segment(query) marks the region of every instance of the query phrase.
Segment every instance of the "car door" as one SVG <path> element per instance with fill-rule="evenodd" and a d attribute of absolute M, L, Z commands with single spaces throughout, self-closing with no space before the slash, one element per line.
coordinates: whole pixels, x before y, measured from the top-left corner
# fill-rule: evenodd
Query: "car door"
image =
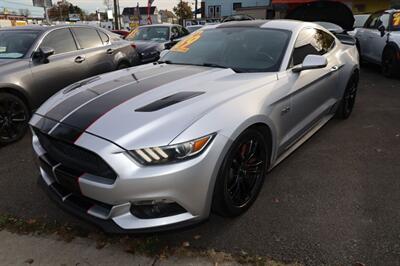
<path fill-rule="evenodd" d="M 336 40 L 331 34 L 321 30 L 312 28 L 305 28 L 299 33 L 293 50 L 291 66 L 287 72 L 287 76 L 290 87 L 291 103 L 290 110 L 282 110 L 283 113 L 290 111 L 290 122 L 292 126 L 290 131 L 282 142 L 283 149 L 287 149 L 311 129 L 328 114 L 333 105 L 337 102 L 338 95 L 336 87 L 338 83 L 338 72 L 341 66 L 335 56 L 337 47 L 335 41 Z M 326 67 L 318 69 L 308 70 L 297 73 L 291 71 L 291 68 L 301 64 L 307 55 L 322 55 L 327 58 L 328 63 Z"/>
<path fill-rule="evenodd" d="M 51 31 L 46 35 L 38 46 L 38 49 L 45 47 L 54 49 L 54 55 L 51 55 L 47 60 L 43 60 L 40 58 L 33 58 L 30 63 L 30 66 L 33 77 L 33 87 L 38 94 L 42 94 L 45 99 L 68 85 L 83 79 L 87 77 L 88 69 L 87 65 L 84 59 L 85 57 L 83 52 L 78 50 L 77 45 L 69 28 L 59 28 Z"/>
<path fill-rule="evenodd" d="M 73 27 L 72 31 L 78 42 L 79 49 L 84 52 L 89 71 L 89 76 L 92 76 L 112 71 L 116 69 L 114 61 L 114 56 L 116 52 L 113 49 L 109 40 L 104 43 L 99 33 L 96 28 L 88 27 Z M 105 38 L 104 34 L 102 38 Z"/>
<path fill-rule="evenodd" d="M 365 29 L 364 27 L 361 31 L 360 29 L 359 32 L 356 36 L 359 42 L 361 51 L 361 54 L 363 58 L 369 60 L 369 61 L 373 60 L 373 52 L 375 48 L 372 44 L 371 40 L 374 39 L 374 38 L 379 31 L 377 29 L 377 23 L 379 19 L 382 14 L 382 12 L 377 12 L 379 13 L 372 14 L 365 24 Z"/>
<path fill-rule="evenodd" d="M 369 32 L 370 54 L 369 54 L 371 59 L 376 62 L 381 62 L 382 58 L 383 51 L 387 43 L 387 37 L 389 28 L 390 14 L 385 12 L 381 15 L 380 15 L 375 24 L 374 28 L 371 28 Z M 382 24 L 385 28 L 385 34 L 382 36 L 380 31 L 378 29 Z"/>

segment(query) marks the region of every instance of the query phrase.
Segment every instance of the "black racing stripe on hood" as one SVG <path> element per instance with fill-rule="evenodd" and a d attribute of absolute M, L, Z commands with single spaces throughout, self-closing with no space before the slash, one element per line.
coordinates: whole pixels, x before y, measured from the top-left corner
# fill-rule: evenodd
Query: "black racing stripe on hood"
<path fill-rule="evenodd" d="M 62 123 L 84 131 L 97 120 L 114 108 L 139 95 L 147 92 L 166 84 L 180 79 L 209 70 L 207 68 L 191 67 L 184 66 L 179 68 L 180 71 L 175 71 L 159 75 L 153 79 L 147 79 L 141 82 L 128 85 L 104 95 L 88 103 L 77 110 L 65 119 Z M 71 130 L 67 133 L 63 127 L 57 126 L 51 133 L 52 136 L 57 138 L 60 135 L 63 139 L 67 139 L 72 142 L 77 140 L 80 135 L 80 133 L 75 130 Z M 66 133 L 71 135 L 66 138 Z"/>
<path fill-rule="evenodd" d="M 42 132 L 47 133 L 54 127 L 58 124 L 58 122 L 54 120 L 46 118 L 47 117 L 41 117 L 34 126 L 40 129 Z"/>
<path fill-rule="evenodd" d="M 205 93 L 206 92 L 180 92 L 175 94 L 174 94 L 161 99 L 142 107 L 135 110 L 137 112 L 150 112 L 157 111 L 170 106 L 189 99 L 196 97 Z"/>
<path fill-rule="evenodd" d="M 84 90 L 73 95 L 63 101 L 54 107 L 49 111 L 45 115 L 45 116 L 58 121 L 65 117 L 78 107 L 93 99 L 110 91 L 116 88 L 132 82 L 150 77 L 156 74 L 161 74 L 170 71 L 174 67 L 163 67 L 161 68 L 151 69 L 139 72 L 134 74 L 128 74 L 125 76 L 120 77 L 98 85 L 94 87 Z"/>

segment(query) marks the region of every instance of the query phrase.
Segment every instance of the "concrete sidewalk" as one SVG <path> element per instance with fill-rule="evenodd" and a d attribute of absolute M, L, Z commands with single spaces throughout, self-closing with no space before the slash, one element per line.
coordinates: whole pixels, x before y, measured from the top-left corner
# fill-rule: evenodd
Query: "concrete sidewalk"
<path fill-rule="evenodd" d="M 59 265 L 157 265 L 238 265 L 238 263 L 231 260 L 218 262 L 217 260 L 204 257 L 181 257 L 173 256 L 161 259 L 148 257 L 140 255 L 135 255 L 125 252 L 122 246 L 118 244 L 107 245 L 101 249 L 96 248 L 96 244 L 94 240 L 83 238 L 75 238 L 70 242 L 60 241 L 56 235 L 46 235 L 42 236 L 34 235 L 23 235 L 15 234 L 4 230 L 0 232 L 0 265 L 50 265 L 54 266 Z M 273 263 L 272 265 L 279 265 Z"/>

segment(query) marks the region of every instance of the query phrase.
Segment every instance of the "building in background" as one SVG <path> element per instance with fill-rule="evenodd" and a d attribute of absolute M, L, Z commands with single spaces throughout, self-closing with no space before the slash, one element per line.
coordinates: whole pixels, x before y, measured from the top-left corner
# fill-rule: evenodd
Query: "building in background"
<path fill-rule="evenodd" d="M 51 7 L 52 5 L 52 0 L 33 0 L 33 6 L 42 7 Z"/>
<path fill-rule="evenodd" d="M 178 18 L 177 17 L 172 11 L 166 10 L 161 10 L 160 9 L 159 14 L 161 17 L 161 22 L 164 23 L 169 23 L 174 24 L 178 22 Z"/>
<path fill-rule="evenodd" d="M 388 0 L 335 0 L 346 4 L 350 8 L 351 8 L 354 14 L 362 14 L 373 13 L 377 11 L 388 9 L 390 8 L 394 1 Z M 314 2 L 316 0 L 272 0 L 271 12 L 270 13 L 269 18 L 284 18 L 288 11 L 300 5 L 310 2 Z"/>
<path fill-rule="evenodd" d="M 145 25 L 147 24 L 148 16 L 148 11 L 147 7 L 139 7 L 139 11 L 138 13 L 137 7 L 125 7 L 123 10 L 122 15 L 124 24 L 136 24 L 140 23 L 140 25 Z M 161 16 L 158 11 L 157 7 L 153 6 L 152 6 L 150 10 L 150 14 L 151 20 L 153 24 L 160 24 L 161 22 Z M 140 14 L 139 18 L 138 14 Z"/>
<path fill-rule="evenodd" d="M 202 18 L 210 19 L 219 18 L 223 18 L 235 14 L 246 14 L 254 17 L 260 19 L 266 18 L 266 14 L 268 6 L 270 6 L 271 0 L 204 0 L 201 2 L 202 12 Z"/>
<path fill-rule="evenodd" d="M 21 1 L 17 2 L 10 1 L 6 0 L 0 0 L 0 20 L 6 20 L 10 22 L 14 26 L 18 25 L 22 25 L 21 21 L 28 22 L 33 22 L 42 21 L 44 18 L 44 9 L 41 7 L 36 7 L 31 4 L 27 4 Z"/>

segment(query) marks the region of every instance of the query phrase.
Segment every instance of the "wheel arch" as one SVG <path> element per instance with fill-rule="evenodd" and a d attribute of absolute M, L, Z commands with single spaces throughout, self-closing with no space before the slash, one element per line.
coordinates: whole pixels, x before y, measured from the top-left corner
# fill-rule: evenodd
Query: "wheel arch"
<path fill-rule="evenodd" d="M 394 50 L 397 54 L 397 60 L 399 60 L 400 62 L 400 49 L 398 45 L 394 42 L 391 41 L 387 43 L 382 53 L 382 59 L 381 59 L 383 62 L 383 58 L 385 54 L 385 52 L 386 52 L 390 49 L 394 49 Z"/>
<path fill-rule="evenodd" d="M 230 137 L 233 141 L 237 138 L 245 131 L 250 128 L 255 128 L 265 133 L 266 138 L 269 150 L 269 156 L 270 166 L 276 157 L 277 145 L 277 135 L 275 127 L 274 128 L 273 123 L 267 116 L 261 115 L 257 115 L 249 118 L 245 121 L 232 133 Z"/>
<path fill-rule="evenodd" d="M 27 106 L 31 114 L 32 112 L 32 106 L 29 100 L 28 101 L 28 97 L 25 92 L 21 89 L 16 87 L 10 86 L 0 86 L 0 93 L 7 93 L 12 94 L 20 98 Z"/>

